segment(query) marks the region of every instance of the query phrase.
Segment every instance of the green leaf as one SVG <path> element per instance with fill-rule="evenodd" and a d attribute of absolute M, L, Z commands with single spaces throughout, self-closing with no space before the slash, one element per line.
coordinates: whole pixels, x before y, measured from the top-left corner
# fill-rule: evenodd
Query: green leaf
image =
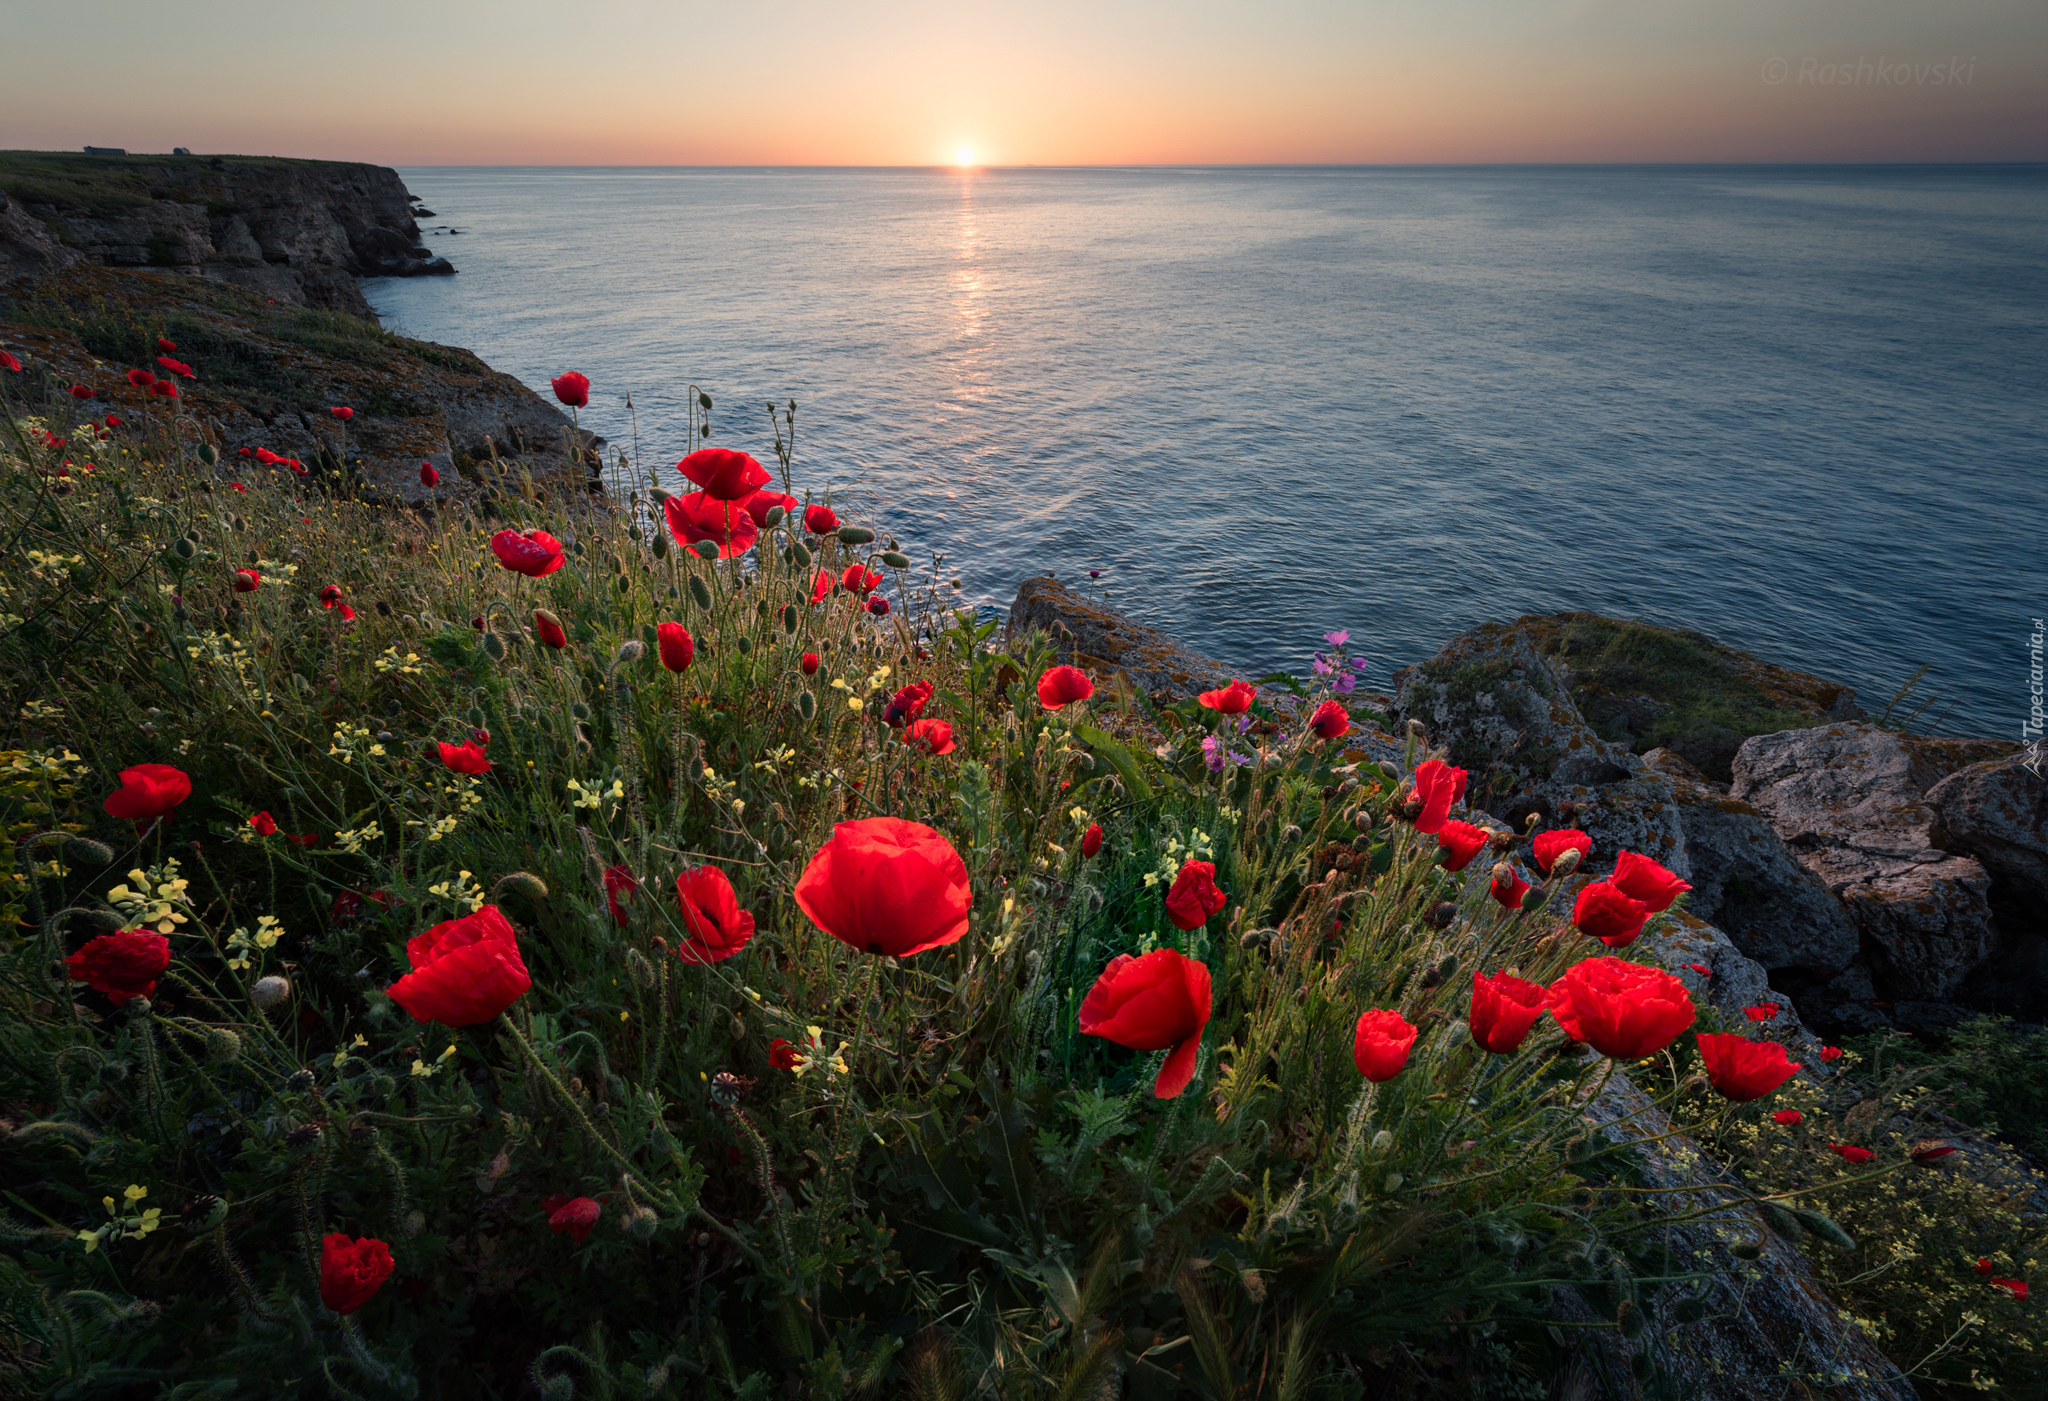
<path fill-rule="evenodd" d="M 1099 730 L 1089 726 L 1077 725 L 1074 729 L 1075 736 L 1103 757 L 1119 775 L 1133 798 L 1141 802 L 1149 802 L 1153 797 L 1153 791 L 1142 775 L 1135 758 L 1124 746 Z"/>

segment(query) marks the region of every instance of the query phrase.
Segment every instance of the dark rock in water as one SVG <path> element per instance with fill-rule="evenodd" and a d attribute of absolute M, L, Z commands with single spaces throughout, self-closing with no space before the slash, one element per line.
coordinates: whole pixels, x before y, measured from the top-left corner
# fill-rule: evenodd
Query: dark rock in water
<path fill-rule="evenodd" d="M 436 217 L 436 212 L 430 209 L 423 207 L 416 207 L 411 212 L 414 218 L 425 218 Z"/>

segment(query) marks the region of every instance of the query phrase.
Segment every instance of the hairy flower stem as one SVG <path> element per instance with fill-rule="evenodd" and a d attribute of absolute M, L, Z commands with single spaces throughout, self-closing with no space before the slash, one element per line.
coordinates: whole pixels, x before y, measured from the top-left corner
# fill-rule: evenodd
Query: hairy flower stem
<path fill-rule="evenodd" d="M 783 1258 L 785 1272 L 793 1279 L 796 1274 L 796 1258 L 781 1197 L 773 1173 L 768 1145 L 743 1110 L 736 1106 L 730 1110 L 731 1118 L 754 1152 L 759 1184 L 765 1197 L 773 1231 Z"/>

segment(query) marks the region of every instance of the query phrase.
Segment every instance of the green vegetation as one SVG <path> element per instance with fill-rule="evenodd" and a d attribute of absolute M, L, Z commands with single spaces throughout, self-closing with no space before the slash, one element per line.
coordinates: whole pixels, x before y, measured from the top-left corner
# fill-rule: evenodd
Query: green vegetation
<path fill-rule="evenodd" d="M 102 217 L 121 217 L 153 199 L 208 204 L 210 212 L 232 212 L 232 206 L 210 198 L 202 187 L 219 159 L 241 168 L 349 168 L 354 164 L 269 157 L 145 154 L 117 157 L 30 151 L 0 151 L 0 191 L 20 203 L 83 210 Z"/>
<path fill-rule="evenodd" d="M 169 415 L 102 437 L 57 385 L 21 376 L 1 442 L 0 819 L 8 824 L 0 978 L 0 1393 L 44 1397 L 969 1397 L 1542 1397 L 1585 1375 L 1577 1332 L 1557 1326 L 1560 1290 L 1596 1302 L 1644 1396 L 1678 1400 L 1670 1365 L 1711 1280 L 1668 1259 L 1668 1224 L 1642 1208 L 1625 1150 L 1591 1151 L 1582 1105 L 1612 1063 L 1571 1053 L 1548 1018 L 1513 1053 L 1483 1054 L 1466 1027 L 1474 969 L 1548 982 L 1586 954 L 1559 914 L 1497 907 L 1482 862 L 1458 875 L 1402 820 L 1398 774 L 1294 729 L 1256 739 L 1210 711 L 1100 694 L 1049 712 L 1034 685 L 1052 660 L 1041 636 L 1005 653 L 990 624 L 950 608 L 950 567 L 859 528 L 817 535 L 776 517 L 744 553 L 715 561 L 681 548 L 646 486 L 613 509 L 548 507 L 527 477 L 478 461 L 479 511 L 388 512 L 251 467 L 240 491 L 200 465 L 201 425 Z M 965 867 L 965 936 L 900 959 L 830 937 L 794 896 L 840 823 L 888 817 L 930 828 Z M 1162 949 L 1202 962 L 1214 994 L 1189 1087 L 1167 1100 L 1151 1093 L 1166 1055 L 1079 1033 L 1079 1007 L 1112 958 Z M 415 939 L 487 907 L 506 916 L 531 986 L 460 1027 L 416 1020 L 387 989 L 428 960 Z M 72 979 L 68 959 L 120 928 L 164 933 L 170 959 L 140 996 Z M 395 1270 L 347 1313 L 321 1285 L 326 1235 L 383 1242 Z M 677 891 L 715 870 L 754 923 L 730 959 L 690 960 L 708 936 Z M 116 821 L 101 801 L 144 762 L 189 775 L 191 794 L 157 821 Z M 1419 1034 L 1393 1079 L 1362 1081 L 1352 1039 L 1365 1009 L 1398 1009 Z M 535 578 L 501 568 L 490 546 L 498 528 L 560 535 L 563 567 Z M 1161 897 L 1193 862 L 1211 862 L 1227 903 L 1188 928 Z M 1710 1142 L 1767 1130 L 1772 1103 L 1716 1104 L 1693 1125 Z M 1859 1173 L 1819 1158 L 1771 1185 L 1798 1205 Z M 846 872 L 889 927 L 925 918 L 929 902 Z M 882 574 L 886 611 L 817 585 L 855 566 Z M 661 623 L 694 635 L 694 661 L 668 669 Z M 923 683 L 925 732 L 888 722 Z M 469 773 L 442 752 L 467 741 L 489 767 Z M 1578 878 L 1558 875 L 1547 909 L 1569 910 Z M 1831 1221 L 1794 1228 L 1816 1250 Z"/>

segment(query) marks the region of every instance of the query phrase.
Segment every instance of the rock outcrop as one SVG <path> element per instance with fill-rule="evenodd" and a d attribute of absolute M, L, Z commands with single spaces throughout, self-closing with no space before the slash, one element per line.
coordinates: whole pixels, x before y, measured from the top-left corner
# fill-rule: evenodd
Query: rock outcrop
<path fill-rule="evenodd" d="M 279 304 L 243 288 L 171 273 L 116 269 L 76 263 L 18 295 L 0 296 L 0 344 L 26 363 L 44 401 L 42 416 L 66 436 L 70 426 L 115 412 L 127 433 L 166 421 L 165 405 L 127 382 L 129 367 L 155 371 L 156 337 L 168 336 L 199 377 L 184 382 L 174 426 L 183 439 L 223 450 L 222 475 L 254 484 L 283 471 L 239 456 L 262 448 L 303 462 L 316 477 L 332 471 L 354 476 L 388 500 L 448 499 L 497 488 L 490 458 L 527 460 L 543 490 L 586 492 L 595 487 L 601 439 L 584 432 L 574 453 L 564 443 L 571 424 L 558 408 L 465 350 L 406 340 L 350 315 Z M 434 467 L 441 480 L 431 491 L 419 480 L 422 461 Z M 354 409 L 346 430 L 327 411 L 338 404 Z M 73 384 L 95 391 L 83 404 L 64 391 Z"/>
<path fill-rule="evenodd" d="M 0 281 L 52 271 L 74 258 L 113 267 L 159 267 L 245 286 L 276 302 L 372 315 L 355 278 L 453 273 L 454 268 L 422 246 L 409 192 L 393 170 L 371 165 L 258 157 L 96 156 L 10 152 L 0 158 L 0 188 L 13 215 L 0 210 Z"/>
<path fill-rule="evenodd" d="M 1944 850 L 1933 839 L 1939 817 L 1925 795 L 1938 781 L 1959 769 L 2014 746 L 1997 742 L 1913 738 L 1865 723 L 1848 722 L 1751 738 L 1735 759 L 1731 795 L 1766 816 L 1794 856 L 1841 904 L 1860 932 L 1876 997 L 1861 1000 L 1889 1003 L 1892 1019 L 1914 1030 L 1934 1029 L 1963 1015 L 1953 1004 L 2001 945 L 1988 899 L 1991 882 L 1978 859 Z M 1852 981 L 1832 984 L 1815 994 L 1821 1001 L 1852 1002 L 1861 990 L 1860 970 L 1847 970 Z"/>
<path fill-rule="evenodd" d="M 2048 757 L 2037 750 L 2015 749 L 2012 753 L 1971 764 L 1943 778 L 1926 791 L 1925 800 L 1938 819 L 1931 838 L 1943 850 L 1970 854 L 1980 861 L 1993 882 L 1995 898 L 2002 893 L 2036 913 L 2048 912 Z"/>

